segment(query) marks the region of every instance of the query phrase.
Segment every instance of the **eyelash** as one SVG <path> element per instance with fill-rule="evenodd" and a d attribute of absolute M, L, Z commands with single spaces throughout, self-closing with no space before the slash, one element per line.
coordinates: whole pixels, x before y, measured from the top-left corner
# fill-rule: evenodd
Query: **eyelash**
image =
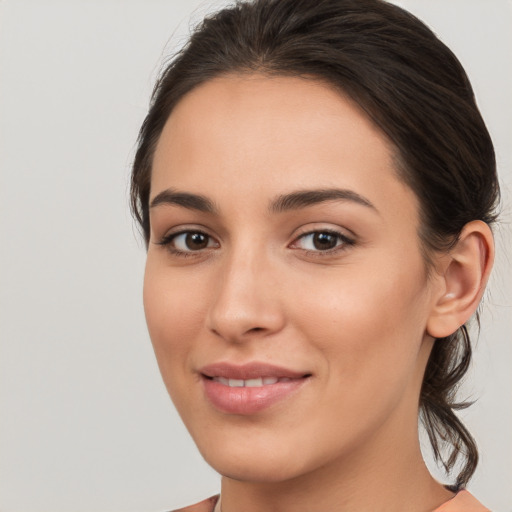
<path fill-rule="evenodd" d="M 296 245 L 298 241 L 306 239 L 306 237 L 321 234 L 327 234 L 337 237 L 337 245 L 331 249 L 321 250 L 301 249 L 309 256 L 318 257 L 331 256 L 347 249 L 356 244 L 355 240 L 337 231 L 328 229 L 312 230 L 302 234 L 295 239 L 290 246 Z M 184 251 L 176 248 L 172 244 L 175 239 L 182 235 L 194 235 L 196 234 L 205 236 L 209 241 L 214 238 L 202 231 L 198 230 L 189 229 L 166 235 L 159 241 L 156 244 L 164 247 L 171 252 L 172 255 L 185 258 L 197 256 L 203 253 L 204 249 Z M 211 249 L 211 247 L 205 247 L 205 249 Z"/>
<path fill-rule="evenodd" d="M 187 258 L 196 256 L 203 252 L 203 250 L 193 250 L 185 251 L 178 249 L 172 245 L 173 241 L 178 237 L 182 235 L 194 235 L 196 234 L 205 236 L 209 241 L 214 238 L 200 230 L 188 229 L 166 235 L 156 244 L 162 246 L 163 246 L 175 256 Z"/>
<path fill-rule="evenodd" d="M 316 230 L 312 230 L 302 234 L 296 238 L 292 245 L 296 245 L 298 241 L 303 240 L 307 237 L 321 234 L 323 235 L 327 234 L 337 238 L 337 245 L 331 249 L 320 250 L 302 249 L 308 256 L 319 257 L 331 256 L 346 250 L 351 246 L 355 245 L 356 241 L 342 233 L 335 230 L 327 229 L 318 229 Z"/>

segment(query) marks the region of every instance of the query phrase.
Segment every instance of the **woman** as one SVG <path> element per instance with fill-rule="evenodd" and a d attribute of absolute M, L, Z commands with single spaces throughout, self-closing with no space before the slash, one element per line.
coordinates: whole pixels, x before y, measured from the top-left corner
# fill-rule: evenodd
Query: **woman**
<path fill-rule="evenodd" d="M 460 63 L 426 26 L 402 9 L 379 0 L 262 0 L 238 5 L 207 18 L 161 76 L 141 132 L 132 175 L 132 204 L 148 246 L 144 299 L 148 327 L 164 382 L 183 420 L 206 461 L 222 475 L 221 499 L 213 498 L 188 509 L 200 511 L 416 511 L 487 510 L 464 489 L 479 458 L 473 439 L 456 415 L 455 389 L 468 368 L 471 352 L 466 326 L 480 302 L 493 262 L 492 230 L 499 194 L 492 143 Z M 461 464 L 448 487 L 431 477 L 422 459 L 417 435 L 420 414 L 437 458 L 449 472 Z"/>

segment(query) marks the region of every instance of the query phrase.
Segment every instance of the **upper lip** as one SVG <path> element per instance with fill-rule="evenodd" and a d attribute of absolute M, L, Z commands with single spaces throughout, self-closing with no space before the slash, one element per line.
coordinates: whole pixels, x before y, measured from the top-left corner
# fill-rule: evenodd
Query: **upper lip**
<path fill-rule="evenodd" d="M 266 377 L 285 378 L 295 379 L 304 377 L 310 375 L 309 373 L 295 370 L 266 363 L 256 362 L 251 362 L 239 365 L 227 362 L 219 362 L 207 365 L 199 369 L 200 373 L 209 378 L 218 377 L 222 377 L 230 379 L 237 379 L 246 380 Z"/>

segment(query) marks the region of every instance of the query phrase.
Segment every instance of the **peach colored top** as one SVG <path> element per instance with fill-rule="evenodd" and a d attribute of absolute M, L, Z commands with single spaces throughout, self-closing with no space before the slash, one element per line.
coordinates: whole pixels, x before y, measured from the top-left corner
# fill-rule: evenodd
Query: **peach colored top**
<path fill-rule="evenodd" d="M 455 497 L 446 502 L 435 510 L 434 512 L 492 512 L 487 508 L 485 507 L 466 490 L 462 490 L 457 493 Z M 194 505 L 173 511 L 174 512 L 213 512 L 219 496 L 217 495 L 200 502 Z"/>
<path fill-rule="evenodd" d="M 434 512 L 492 512 L 484 506 L 466 490 L 463 490 L 458 492 L 454 498 L 446 502 L 435 510 Z"/>

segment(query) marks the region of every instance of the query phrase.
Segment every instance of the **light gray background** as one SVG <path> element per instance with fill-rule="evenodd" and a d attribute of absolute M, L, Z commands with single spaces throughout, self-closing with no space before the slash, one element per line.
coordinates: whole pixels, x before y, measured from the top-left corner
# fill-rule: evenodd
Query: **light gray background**
<path fill-rule="evenodd" d="M 0 209 L 1 271 L 0 434 L 0 508 L 1 512 L 60 511 L 159 511 L 191 503 L 218 491 L 219 479 L 202 461 L 172 407 L 160 379 L 144 323 L 141 296 L 144 250 L 135 233 L 127 205 L 128 177 L 136 136 L 146 111 L 150 91 L 163 57 L 183 42 L 191 19 L 196 22 L 214 5 L 226 3 L 179 0 L 0 0 Z M 505 0 L 402 0 L 402 4 L 429 24 L 463 61 L 476 90 L 478 100 L 495 141 L 504 190 L 505 212 L 498 235 L 498 261 L 487 302 L 474 372 L 465 390 L 480 400 L 464 415 L 480 446 L 483 460 L 469 489 L 495 511 L 512 511 L 512 346 L 511 248 L 512 124 L 512 3 Z"/>

